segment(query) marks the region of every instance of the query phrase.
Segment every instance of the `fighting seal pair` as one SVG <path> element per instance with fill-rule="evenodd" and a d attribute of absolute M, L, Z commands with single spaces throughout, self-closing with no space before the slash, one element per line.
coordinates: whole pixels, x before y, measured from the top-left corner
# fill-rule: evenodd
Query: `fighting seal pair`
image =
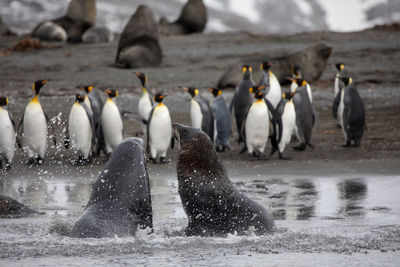
<path fill-rule="evenodd" d="M 271 232 L 274 228 L 274 220 L 272 216 L 265 208 L 248 198 L 237 190 L 230 181 L 221 160 L 215 150 L 210 138 L 201 130 L 174 123 L 175 136 L 180 144 L 181 148 L 177 165 L 177 172 L 179 191 L 183 206 L 189 220 L 185 235 L 210 236 L 225 236 L 230 233 L 245 234 L 251 227 L 255 234 L 263 234 Z M 128 235 L 134 235 L 138 227 L 143 229 L 148 228 L 152 230 L 153 226 L 149 178 L 147 172 L 143 143 L 141 139 L 135 138 L 127 138 L 116 148 L 94 185 L 91 197 L 82 215 L 73 228 L 72 237 L 108 237 Z"/>

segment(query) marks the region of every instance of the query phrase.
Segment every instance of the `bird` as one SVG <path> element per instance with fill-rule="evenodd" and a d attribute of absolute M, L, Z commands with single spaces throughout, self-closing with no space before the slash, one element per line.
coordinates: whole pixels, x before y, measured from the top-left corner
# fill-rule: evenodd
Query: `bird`
<path fill-rule="evenodd" d="M 340 89 L 334 103 L 334 108 L 336 105 L 336 111 L 339 104 L 342 106 L 342 110 L 340 120 L 344 137 L 346 142 L 345 147 L 351 146 L 351 141 L 353 141 L 356 147 L 360 146 L 361 139 L 363 135 L 364 131 L 366 127 L 365 110 L 364 104 L 351 77 L 347 75 L 340 76 L 340 80 L 344 83 L 344 87 Z M 334 116 L 338 114 L 334 112 Z"/>
<path fill-rule="evenodd" d="M 280 159 L 291 159 L 288 157 L 283 156 L 283 152 L 286 146 L 290 143 L 292 135 L 295 129 L 296 123 L 296 114 L 294 104 L 292 98 L 294 93 L 290 92 L 288 93 L 284 93 L 281 100 L 276 109 L 276 112 L 274 118 L 274 124 L 277 129 L 276 142 L 276 146 L 272 146 L 271 155 L 278 151 Z"/>
<path fill-rule="evenodd" d="M 172 134 L 172 122 L 170 114 L 167 106 L 162 102 L 167 95 L 161 92 L 154 95 L 154 100 L 157 104 L 153 107 L 149 115 L 149 118 L 147 126 L 147 142 L 148 150 L 151 156 L 150 160 L 151 160 L 155 163 L 159 162 L 162 163 L 167 163 L 166 156 L 167 151 L 170 144 L 172 149 L 174 145 L 174 138 Z"/>
<path fill-rule="evenodd" d="M 291 66 L 292 79 L 300 79 L 302 78 L 301 67 L 299 65 L 295 64 Z M 292 82 L 290 88 L 291 92 L 294 92 L 295 90 L 298 86 L 295 81 L 296 80 L 292 80 Z"/>
<path fill-rule="evenodd" d="M 345 71 L 345 64 L 343 63 L 338 63 L 334 66 L 336 66 L 337 72 L 335 76 L 334 83 L 334 97 L 336 97 L 339 92 L 340 88 L 340 74 L 344 69 Z"/>
<path fill-rule="evenodd" d="M 291 88 L 291 92 L 295 92 L 297 89 L 298 88 L 304 86 L 306 87 L 307 93 L 311 103 L 313 103 L 312 92 L 311 87 L 308 82 L 300 78 L 290 78 L 291 82 L 292 80 Z"/>
<path fill-rule="evenodd" d="M 23 116 L 19 124 L 18 128 L 18 132 L 21 133 L 22 131 L 22 149 L 27 152 L 29 159 L 28 163 L 31 164 L 35 163 L 42 164 L 46 153 L 47 147 L 48 129 L 49 119 L 39 101 L 39 94 L 42 87 L 46 85 L 49 80 L 36 80 L 33 85 L 34 96 L 27 105 L 24 112 Z M 54 131 L 52 127 L 53 133 L 53 142 L 56 147 L 56 141 Z"/>
<path fill-rule="evenodd" d="M 141 83 L 142 87 L 142 95 L 139 101 L 138 106 L 138 112 L 142 120 L 143 127 L 143 131 L 145 132 L 147 128 L 147 123 L 149 119 L 149 114 L 153 107 L 153 100 L 152 93 L 147 84 L 148 80 L 148 76 L 144 73 L 140 72 L 135 72 L 135 74 L 139 79 Z"/>
<path fill-rule="evenodd" d="M 275 75 L 270 69 L 273 63 L 266 61 L 262 63 L 261 63 L 260 67 L 263 72 L 263 76 L 259 84 L 259 86 L 265 85 L 265 98 L 268 99 L 275 109 L 279 102 L 280 102 L 282 95 L 281 87 L 279 81 Z"/>
<path fill-rule="evenodd" d="M 7 107 L 8 103 L 8 98 L 3 96 L 0 99 L 0 169 L 6 168 L 7 169 L 11 168 L 11 164 L 15 153 L 16 135 L 16 130 L 15 123 L 11 114 L 6 107 Z M 3 165 L 3 161 L 6 163 Z"/>
<path fill-rule="evenodd" d="M 265 101 L 264 96 L 265 92 L 263 86 L 255 88 L 251 87 L 249 92 L 255 92 L 254 95 L 255 101 L 249 106 L 245 116 L 244 122 L 242 128 L 242 134 L 245 139 L 245 144 L 247 151 L 255 157 L 261 158 L 263 152 L 268 141 L 269 135 L 270 122 L 269 113 L 268 107 Z M 243 149 L 241 152 L 244 153 Z"/>
<path fill-rule="evenodd" d="M 77 163 L 84 163 L 90 161 L 92 154 L 93 150 L 92 149 L 95 144 L 95 132 L 93 114 L 89 108 L 84 101 L 85 100 L 85 96 L 78 94 L 76 94 L 75 102 L 72 106 L 70 112 L 68 122 L 68 127 L 66 131 L 66 135 L 64 144 L 67 149 L 71 147 L 78 155 Z"/>
<path fill-rule="evenodd" d="M 225 149 L 230 150 L 230 136 L 232 131 L 231 118 L 231 114 L 220 89 L 214 88 L 207 88 L 213 94 L 214 98 L 211 102 L 211 107 L 213 111 L 215 120 L 215 138 L 214 136 L 216 151 L 219 152 L 223 152 Z"/>
<path fill-rule="evenodd" d="M 237 87 L 234 95 L 229 107 L 231 113 L 234 108 L 234 115 L 236 123 L 237 130 L 239 135 L 238 140 L 239 143 L 243 142 L 244 138 L 242 135 L 242 125 L 245 118 L 246 111 L 251 104 L 253 100 L 253 98 L 249 91 L 255 84 L 252 78 L 252 67 L 248 65 L 243 65 L 242 68 L 243 77 L 242 80 Z"/>
<path fill-rule="evenodd" d="M 91 84 L 86 86 L 78 86 L 78 88 L 86 92 L 86 94 L 84 97 L 84 102 L 91 112 L 92 112 L 93 116 L 94 129 L 95 143 L 92 148 L 93 152 L 93 156 L 99 156 L 102 151 L 106 154 L 104 135 L 102 131 L 101 120 L 101 114 L 104 103 L 97 91 Z"/>
<path fill-rule="evenodd" d="M 104 90 L 108 94 L 108 98 L 106 102 L 103 107 L 101 117 L 101 123 L 103 131 L 106 148 L 107 153 L 109 154 L 120 144 L 123 139 L 123 123 L 119 107 L 118 108 L 117 104 L 112 100 L 119 95 L 117 90 Z"/>
<path fill-rule="evenodd" d="M 185 87 L 184 90 L 188 92 L 191 96 L 191 107 L 190 111 L 192 127 L 203 130 L 210 138 L 212 142 L 214 139 L 214 119 L 213 112 L 209 104 L 199 93 L 199 89 L 192 87 Z"/>

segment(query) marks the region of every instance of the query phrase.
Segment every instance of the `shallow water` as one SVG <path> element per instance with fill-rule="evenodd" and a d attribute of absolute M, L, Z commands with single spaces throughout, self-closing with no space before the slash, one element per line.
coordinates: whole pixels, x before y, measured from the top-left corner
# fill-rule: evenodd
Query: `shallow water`
<path fill-rule="evenodd" d="M 46 167 L 34 166 L 30 168 L 22 166 L 19 170 L 13 170 L 0 180 L 0 193 L 6 194 L 47 214 L 28 218 L 10 219 L 0 219 L 0 265 L 75 265 L 83 262 L 87 265 L 181 265 L 185 264 L 204 265 L 260 266 L 265 265 L 277 266 L 288 265 L 303 266 L 333 264 L 341 266 L 356 265 L 394 266 L 400 261 L 400 199 L 398 195 L 400 188 L 399 176 L 368 175 L 356 176 L 296 176 L 272 175 L 265 171 L 265 164 L 249 163 L 251 170 L 248 175 L 239 174 L 233 166 L 238 166 L 233 162 L 227 162 L 231 179 L 240 190 L 269 209 L 276 219 L 277 231 L 273 234 L 265 236 L 255 236 L 250 233 L 246 236 L 231 235 L 226 238 L 183 237 L 182 230 L 188 223 L 177 192 L 176 167 L 172 164 L 162 166 L 148 165 L 153 205 L 154 233 L 149 235 L 143 230 L 138 232 L 135 237 L 123 237 L 92 239 L 75 239 L 63 235 L 63 231 L 70 228 L 80 215 L 90 196 L 91 186 L 101 168 L 101 164 L 83 167 L 71 166 L 67 168 L 57 167 Z"/>

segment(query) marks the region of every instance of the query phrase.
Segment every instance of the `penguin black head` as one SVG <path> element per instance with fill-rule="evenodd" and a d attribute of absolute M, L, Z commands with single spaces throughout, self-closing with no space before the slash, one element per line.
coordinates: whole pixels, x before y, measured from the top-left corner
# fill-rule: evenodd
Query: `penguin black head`
<path fill-rule="evenodd" d="M 344 66 L 344 63 L 338 63 L 335 65 L 338 71 L 339 71 L 343 70 Z"/>
<path fill-rule="evenodd" d="M 299 87 L 305 86 L 307 83 L 306 81 L 300 78 L 301 79 L 295 79 L 295 81 Z"/>
<path fill-rule="evenodd" d="M 242 68 L 242 73 L 245 74 L 245 73 L 250 72 L 251 74 L 252 70 L 252 67 L 248 65 L 243 65 Z"/>
<path fill-rule="evenodd" d="M 293 76 L 295 78 L 300 78 L 301 76 L 301 67 L 299 65 L 295 64 L 291 66 L 292 77 Z"/>
<path fill-rule="evenodd" d="M 135 74 L 139 79 L 143 87 L 145 87 L 146 83 L 147 83 L 147 75 L 145 73 L 139 72 L 135 72 Z"/>
<path fill-rule="evenodd" d="M 222 91 L 220 89 L 214 88 L 208 88 L 208 90 L 212 93 L 214 97 L 216 97 L 222 94 Z"/>
<path fill-rule="evenodd" d="M 105 90 L 104 92 L 108 94 L 109 98 L 113 98 L 118 96 L 118 91 L 116 90 Z"/>
<path fill-rule="evenodd" d="M 8 103 L 8 98 L 6 97 L 0 97 L 0 106 L 6 106 Z"/>
<path fill-rule="evenodd" d="M 261 89 L 261 90 L 256 91 L 254 97 L 259 100 L 264 98 L 264 94 L 265 94 L 264 90 Z"/>
<path fill-rule="evenodd" d="M 154 100 L 158 103 L 162 103 L 162 102 L 167 95 L 162 93 L 158 93 L 154 96 Z"/>
<path fill-rule="evenodd" d="M 259 91 L 265 91 L 263 90 L 267 87 L 264 85 L 260 86 L 256 86 L 252 87 L 249 88 L 249 92 L 255 94 Z"/>
<path fill-rule="evenodd" d="M 186 88 L 182 88 L 186 91 L 193 97 L 197 96 L 199 94 L 199 90 L 197 88 L 191 87 L 184 87 Z"/>
<path fill-rule="evenodd" d="M 265 71 L 267 71 L 271 68 L 272 64 L 271 62 L 267 61 L 263 62 L 262 61 L 260 68 Z"/>
<path fill-rule="evenodd" d="M 347 86 L 352 83 L 352 78 L 348 76 L 341 76 L 340 79 L 344 84 L 346 86 Z"/>
<path fill-rule="evenodd" d="M 33 90 L 37 96 L 39 93 L 41 88 L 46 85 L 47 82 L 51 80 L 38 80 L 36 81 L 35 82 L 33 86 Z"/>
<path fill-rule="evenodd" d="M 87 93 L 89 93 L 93 90 L 93 86 L 89 85 L 90 86 L 77 86 L 78 89 L 83 90 Z"/>
<path fill-rule="evenodd" d="M 82 95 L 78 94 L 76 94 L 76 97 L 75 102 L 80 103 L 84 102 L 84 98 L 86 98 Z"/>
<path fill-rule="evenodd" d="M 282 98 L 288 100 L 292 99 L 292 98 L 294 94 L 293 92 L 285 92 L 287 93 L 283 93 Z"/>

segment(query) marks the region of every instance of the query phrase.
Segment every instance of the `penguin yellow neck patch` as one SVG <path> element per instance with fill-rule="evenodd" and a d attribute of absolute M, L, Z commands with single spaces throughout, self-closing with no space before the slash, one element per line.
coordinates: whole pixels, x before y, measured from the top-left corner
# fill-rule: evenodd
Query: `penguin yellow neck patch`
<path fill-rule="evenodd" d="M 157 107 L 161 107 L 165 105 L 163 103 L 159 103 L 157 106 Z"/>
<path fill-rule="evenodd" d="M 37 93 L 34 98 L 29 102 L 33 103 L 39 103 L 38 97 Z"/>
<path fill-rule="evenodd" d="M 147 93 L 147 89 L 144 87 L 142 87 L 142 91 L 143 93 Z"/>

